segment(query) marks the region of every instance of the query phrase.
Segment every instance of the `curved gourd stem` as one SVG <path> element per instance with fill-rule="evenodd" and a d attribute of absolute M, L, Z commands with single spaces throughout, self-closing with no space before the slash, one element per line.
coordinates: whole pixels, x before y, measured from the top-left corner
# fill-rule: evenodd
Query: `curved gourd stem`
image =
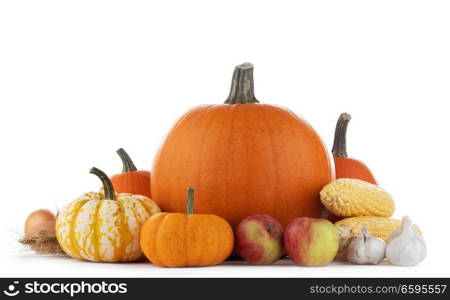
<path fill-rule="evenodd" d="M 190 187 L 188 190 L 188 195 L 186 207 L 186 214 L 189 215 L 193 214 L 194 208 L 194 189 Z"/>
<path fill-rule="evenodd" d="M 123 164 L 122 174 L 123 173 L 138 171 L 132 160 L 128 154 L 123 148 L 119 148 L 116 152 L 119 156 Z"/>
<path fill-rule="evenodd" d="M 225 102 L 225 104 L 234 104 L 259 103 L 254 94 L 253 65 L 250 63 L 246 63 L 236 66 L 233 74 L 231 87 L 229 96 Z"/>
<path fill-rule="evenodd" d="M 104 189 L 105 200 L 115 200 L 115 194 L 112 182 L 109 178 L 104 172 L 97 168 L 94 167 L 90 169 L 90 173 L 96 175 L 102 182 Z"/>
<path fill-rule="evenodd" d="M 348 124 L 351 119 L 351 115 L 347 113 L 342 113 L 339 118 L 337 122 L 335 131 L 334 140 L 332 151 L 333 156 L 338 158 L 343 157 L 348 157 L 347 153 L 346 144 L 346 135 Z"/>

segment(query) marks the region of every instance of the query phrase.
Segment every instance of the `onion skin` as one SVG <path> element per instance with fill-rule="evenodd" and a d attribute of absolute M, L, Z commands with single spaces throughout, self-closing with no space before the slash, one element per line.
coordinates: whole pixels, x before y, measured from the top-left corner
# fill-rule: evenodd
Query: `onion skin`
<path fill-rule="evenodd" d="M 55 228 L 56 218 L 54 214 L 50 211 L 45 209 L 40 209 L 31 213 L 26 219 L 24 232 L 25 234 L 25 238 L 29 238 L 38 236 L 41 231 L 45 231 L 48 236 L 55 236 Z"/>

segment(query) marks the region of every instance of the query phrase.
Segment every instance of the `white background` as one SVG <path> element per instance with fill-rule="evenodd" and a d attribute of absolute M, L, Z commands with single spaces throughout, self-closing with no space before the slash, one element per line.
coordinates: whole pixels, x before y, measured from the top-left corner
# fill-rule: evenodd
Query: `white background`
<path fill-rule="evenodd" d="M 448 103 L 450 99 L 450 3 L 446 1 L 230 1 L 4 1 L 0 2 L 0 121 L 1 143 L 0 276 L 439 276 L 449 276 L 449 212 L 450 124 Z M 161 269 L 148 263 L 130 264 L 93 264 L 65 258 L 38 257 L 22 249 L 15 241 L 22 233 L 24 220 L 31 210 L 43 207 L 55 210 L 84 192 L 98 189 L 99 181 L 87 171 L 92 165 L 101 168 L 109 174 L 120 172 L 121 164 L 115 152 L 118 147 L 123 147 L 131 154 L 140 169 L 149 169 L 159 145 L 175 120 L 191 107 L 201 104 L 222 103 L 227 96 L 233 67 L 247 61 L 254 63 L 256 95 L 260 102 L 284 106 L 307 119 L 331 148 L 335 122 L 340 113 L 346 111 L 353 115 L 348 132 L 349 154 L 366 162 L 372 169 L 380 184 L 394 196 L 397 205 L 396 218 L 407 214 L 421 227 L 428 245 L 428 256 L 423 263 L 415 267 L 333 265 L 321 268 L 304 268 L 292 266 L 286 260 L 279 266 L 250 267 L 244 264 L 191 269 Z"/>

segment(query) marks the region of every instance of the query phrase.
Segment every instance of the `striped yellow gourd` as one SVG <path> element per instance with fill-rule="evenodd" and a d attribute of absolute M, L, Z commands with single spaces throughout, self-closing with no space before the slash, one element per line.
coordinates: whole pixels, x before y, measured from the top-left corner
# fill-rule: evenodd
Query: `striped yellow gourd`
<path fill-rule="evenodd" d="M 93 167 L 90 172 L 100 177 L 104 186 L 104 191 L 86 193 L 70 203 L 62 210 L 58 214 L 56 222 L 56 236 L 59 243 L 66 254 L 74 258 L 99 262 L 130 262 L 144 257 L 140 247 L 140 231 L 143 224 L 153 214 L 160 212 L 159 206 L 146 196 L 127 194 L 115 194 L 110 179 L 101 171 Z"/>

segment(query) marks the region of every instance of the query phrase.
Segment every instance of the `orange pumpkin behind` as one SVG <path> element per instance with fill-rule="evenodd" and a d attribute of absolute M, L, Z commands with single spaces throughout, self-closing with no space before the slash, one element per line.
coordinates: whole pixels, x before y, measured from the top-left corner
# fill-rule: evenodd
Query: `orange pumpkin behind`
<path fill-rule="evenodd" d="M 132 160 L 125 150 L 121 148 L 116 151 L 121 159 L 123 164 L 123 168 L 122 173 L 114 175 L 111 178 L 114 188 L 117 193 L 126 193 L 145 196 L 151 199 L 151 188 L 150 186 L 151 176 L 149 171 L 142 171 L 137 169 Z"/>
<path fill-rule="evenodd" d="M 292 219 L 299 216 L 318 217 L 323 209 L 319 199 L 319 191 L 334 178 L 334 170 L 331 157 L 320 137 L 306 121 L 285 108 L 261 103 L 254 97 L 253 66 L 249 63 L 235 67 L 230 94 L 224 105 L 204 105 L 191 109 L 177 122 L 167 136 L 154 161 L 152 172 L 152 199 L 157 202 L 163 211 L 174 212 L 183 212 L 185 205 L 183 199 L 186 185 L 196 186 L 197 195 L 196 208 L 199 213 L 210 213 L 223 217 L 235 228 L 244 217 L 255 214 L 269 214 L 285 225 Z"/>
<path fill-rule="evenodd" d="M 374 184 L 378 184 L 375 178 L 370 170 L 362 161 L 348 157 L 347 153 L 346 144 L 346 135 L 348 124 L 351 119 L 351 115 L 346 113 L 342 113 L 339 118 L 336 125 L 334 141 L 332 151 L 334 159 L 336 172 L 336 178 L 349 178 L 358 179 Z"/>

